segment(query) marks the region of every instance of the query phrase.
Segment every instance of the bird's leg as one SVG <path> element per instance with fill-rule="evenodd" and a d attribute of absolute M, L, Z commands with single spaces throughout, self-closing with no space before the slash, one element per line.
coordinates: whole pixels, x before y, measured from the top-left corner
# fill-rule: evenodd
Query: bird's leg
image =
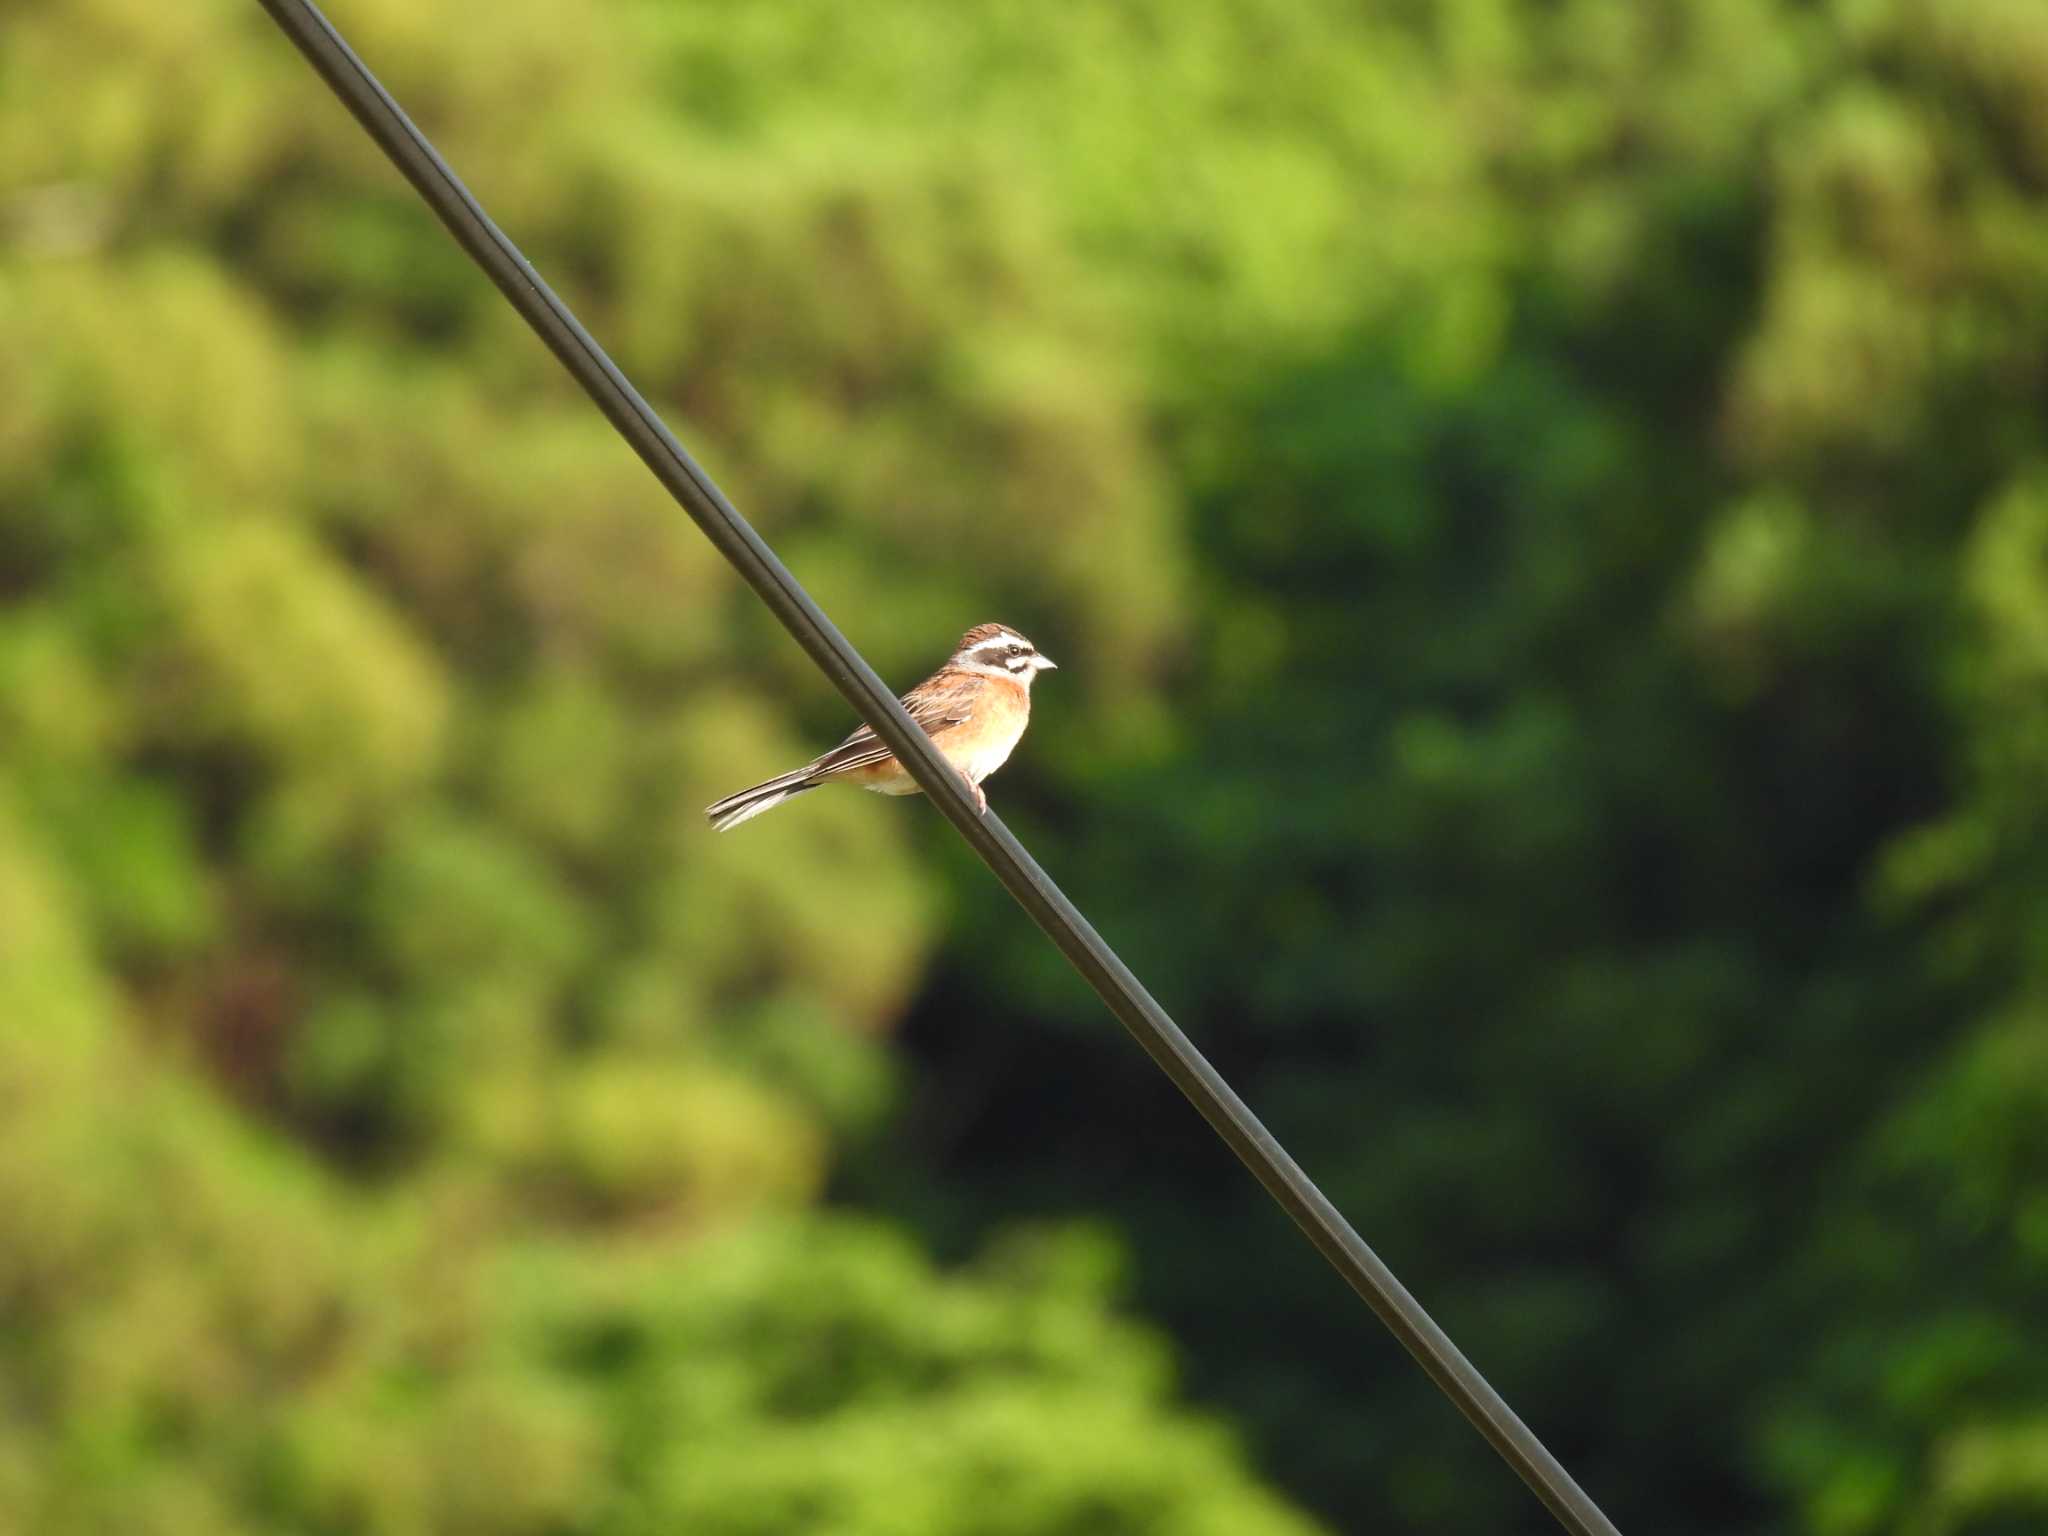
<path fill-rule="evenodd" d="M 985 793 L 977 782 L 963 770 L 960 770 L 960 776 L 975 800 L 978 814 L 986 815 L 987 810 L 987 803 Z"/>

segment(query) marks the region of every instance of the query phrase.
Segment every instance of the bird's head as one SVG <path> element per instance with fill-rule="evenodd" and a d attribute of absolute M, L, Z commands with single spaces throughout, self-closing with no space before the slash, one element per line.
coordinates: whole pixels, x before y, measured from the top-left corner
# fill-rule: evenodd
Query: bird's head
<path fill-rule="evenodd" d="M 1041 653 L 1032 642 L 1005 624 L 985 623 L 970 629 L 963 637 L 951 661 L 952 666 L 987 674 L 1005 676 L 1020 682 L 1028 688 L 1039 672 L 1056 669 L 1056 663 Z"/>

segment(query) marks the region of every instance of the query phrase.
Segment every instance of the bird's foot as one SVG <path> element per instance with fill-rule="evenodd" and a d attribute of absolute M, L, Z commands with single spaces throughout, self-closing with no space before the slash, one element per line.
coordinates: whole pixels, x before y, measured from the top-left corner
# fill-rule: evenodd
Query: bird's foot
<path fill-rule="evenodd" d="M 977 814 L 983 815 L 987 814 L 987 803 L 985 793 L 979 784 L 964 772 L 961 775 L 963 782 L 972 795 L 976 804 Z"/>

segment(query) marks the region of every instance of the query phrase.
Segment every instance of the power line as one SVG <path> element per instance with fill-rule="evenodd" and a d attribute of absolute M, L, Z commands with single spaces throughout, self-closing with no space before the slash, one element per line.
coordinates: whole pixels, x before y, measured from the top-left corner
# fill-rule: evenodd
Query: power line
<path fill-rule="evenodd" d="M 1616 1528 L 1414 1299 L 993 813 L 979 814 L 962 781 L 860 655 L 829 620 L 481 206 L 324 16 L 309 0 L 260 0 L 267 11 L 435 213 L 728 561 L 732 564 L 1022 906 L 1194 1106 L 1437 1384 L 1567 1529 L 1579 1536 L 1620 1536 Z"/>

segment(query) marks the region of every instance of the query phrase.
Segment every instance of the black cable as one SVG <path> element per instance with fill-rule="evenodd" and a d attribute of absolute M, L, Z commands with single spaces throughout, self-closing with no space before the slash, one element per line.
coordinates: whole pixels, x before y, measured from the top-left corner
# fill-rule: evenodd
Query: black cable
<path fill-rule="evenodd" d="M 979 814 L 962 781 L 883 684 L 505 235 L 310 0 L 260 0 L 268 12 L 443 222 L 717 548 L 735 567 L 948 819 L 1183 1093 L 1430 1376 L 1568 1530 L 1583 1536 L 1619 1536 L 1618 1531 L 1378 1258 L 992 812 Z"/>

